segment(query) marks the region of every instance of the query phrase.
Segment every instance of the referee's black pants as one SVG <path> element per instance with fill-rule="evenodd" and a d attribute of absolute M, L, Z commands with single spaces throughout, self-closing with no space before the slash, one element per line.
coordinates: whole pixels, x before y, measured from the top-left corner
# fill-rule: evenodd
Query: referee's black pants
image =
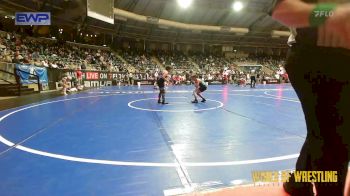
<path fill-rule="evenodd" d="M 350 69 L 350 53 L 348 50 L 295 45 L 289 51 L 286 68 L 293 86 L 301 102 L 305 117 L 307 128 L 307 136 L 296 164 L 296 171 L 303 171 L 307 170 L 318 171 L 338 171 L 338 183 L 315 183 L 318 196 L 342 196 L 344 189 L 349 160 L 350 138 L 350 74 L 348 70 Z M 300 192 L 294 195 L 306 195 L 307 190 L 310 185 L 309 183 L 296 183 Z"/>
<path fill-rule="evenodd" d="M 251 76 L 250 79 L 251 79 L 250 86 L 251 88 L 255 88 L 256 82 L 256 77 L 255 76 Z"/>

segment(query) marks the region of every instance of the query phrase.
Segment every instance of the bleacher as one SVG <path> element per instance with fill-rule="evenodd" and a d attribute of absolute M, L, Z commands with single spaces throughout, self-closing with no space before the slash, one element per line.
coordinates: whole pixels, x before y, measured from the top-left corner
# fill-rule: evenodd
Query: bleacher
<path fill-rule="evenodd" d="M 246 58 L 242 58 L 228 59 L 222 56 L 211 54 L 192 53 L 186 54 L 179 52 L 152 51 L 154 52 L 140 51 L 129 49 L 116 52 L 107 47 L 83 44 L 72 42 L 61 42 L 55 39 L 43 38 L 24 37 L 10 33 L 1 31 L 0 34 L 0 62 L 19 64 L 28 64 L 40 67 L 45 67 L 52 71 L 56 69 L 63 70 L 51 80 L 59 80 L 61 73 L 68 73 L 74 76 L 74 72 L 77 68 L 81 68 L 85 72 L 91 72 L 101 74 L 109 73 L 109 75 L 119 73 L 118 79 L 114 78 L 109 78 L 112 80 L 118 80 L 118 83 L 130 84 L 132 80 L 134 85 L 139 82 L 143 84 L 153 84 L 156 75 L 161 71 L 161 67 L 171 66 L 173 70 L 171 74 L 171 81 L 175 84 L 187 84 L 189 80 L 189 76 L 195 74 L 199 75 L 210 84 L 235 83 L 241 78 L 245 78 L 249 81 L 248 75 L 251 69 L 242 69 L 239 65 L 246 64 L 259 64 L 270 70 L 269 73 L 259 69 L 258 70 L 263 77 L 267 78 L 276 79 L 275 74 L 279 69 L 278 65 L 283 63 L 282 59 L 277 56 L 256 56 L 252 55 Z M 225 72 L 227 81 L 223 81 Z M 108 84 L 116 84 L 116 82 L 108 82 Z M 160 64 L 155 62 L 154 57 Z M 87 83 L 88 86 L 92 84 Z"/>

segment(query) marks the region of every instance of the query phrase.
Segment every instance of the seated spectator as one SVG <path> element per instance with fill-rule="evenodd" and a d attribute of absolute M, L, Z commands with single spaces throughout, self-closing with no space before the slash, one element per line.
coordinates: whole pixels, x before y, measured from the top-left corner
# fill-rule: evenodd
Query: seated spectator
<path fill-rule="evenodd" d="M 36 66 L 42 66 L 42 64 L 39 59 L 34 59 L 33 65 L 34 64 Z"/>
<path fill-rule="evenodd" d="M 105 62 L 104 61 L 101 65 L 101 70 L 107 70 L 107 66 Z"/>
<path fill-rule="evenodd" d="M 47 67 L 49 67 L 49 64 L 47 60 L 44 60 L 41 62 L 42 66 Z"/>
<path fill-rule="evenodd" d="M 30 64 L 30 62 L 28 58 L 29 57 L 24 57 L 23 62 L 25 64 Z"/>
<path fill-rule="evenodd" d="M 7 48 L 3 43 L 3 41 L 1 37 L 0 40 L 0 49 L 6 49 Z"/>
<path fill-rule="evenodd" d="M 5 62 L 10 63 L 12 62 L 12 57 L 11 59 L 12 52 L 7 50 L 4 51 L 4 56 Z"/>
<path fill-rule="evenodd" d="M 81 69 L 84 70 L 87 68 L 87 63 L 88 62 L 84 61 L 83 62 L 81 65 Z"/>
<path fill-rule="evenodd" d="M 12 63 L 19 64 L 21 63 L 23 58 L 19 53 L 18 50 L 15 54 L 14 58 L 12 59 Z"/>
<path fill-rule="evenodd" d="M 35 59 L 39 59 L 40 57 L 39 52 L 38 51 L 34 51 L 32 54 L 32 58 Z"/>

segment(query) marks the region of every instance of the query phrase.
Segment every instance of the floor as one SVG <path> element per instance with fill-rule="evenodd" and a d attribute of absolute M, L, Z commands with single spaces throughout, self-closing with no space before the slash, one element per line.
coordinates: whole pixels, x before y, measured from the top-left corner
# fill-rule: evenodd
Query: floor
<path fill-rule="evenodd" d="M 207 99 L 206 103 L 191 104 L 193 86 L 170 86 L 166 95 L 169 105 L 161 105 L 157 103 L 157 92 L 152 86 L 130 87 L 107 87 L 85 91 L 75 95 L 47 97 L 30 102 L 22 102 L 18 105 L 11 100 L 11 105 L 0 110 L 0 172 L 2 180 L 0 187 L 0 195 L 156 195 L 174 195 L 188 192 L 190 190 L 202 190 L 241 185 L 252 184 L 252 171 L 269 170 L 284 170 L 293 169 L 306 133 L 306 128 L 301 106 L 293 89 L 288 83 L 280 85 L 261 85 L 254 89 L 247 87 L 212 85 L 203 94 Z"/>
<path fill-rule="evenodd" d="M 18 96 L 10 96 L 0 97 L 0 111 L 13 108 L 16 107 L 23 106 L 29 104 L 35 103 L 49 99 L 61 96 L 63 95 L 58 91 L 54 90 L 56 91 L 43 91 L 40 93 L 36 93 L 28 95 Z"/>

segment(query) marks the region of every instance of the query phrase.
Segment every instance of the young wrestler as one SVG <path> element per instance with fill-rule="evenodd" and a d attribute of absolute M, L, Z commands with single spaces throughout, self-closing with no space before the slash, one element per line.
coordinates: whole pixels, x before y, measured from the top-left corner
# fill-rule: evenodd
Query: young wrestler
<path fill-rule="evenodd" d="M 162 74 L 158 76 L 157 83 L 157 84 L 159 88 L 159 90 L 158 103 L 165 104 L 169 104 L 165 102 L 165 86 L 167 82 L 168 78 L 168 75 L 171 70 L 171 67 L 167 66 L 165 71 L 164 69 L 162 73 Z"/>
<path fill-rule="evenodd" d="M 192 103 L 198 103 L 197 95 L 198 96 L 203 99 L 201 100 L 203 101 L 200 101 L 204 103 L 207 100 L 200 94 L 203 92 L 208 89 L 207 88 L 207 87 L 205 83 L 199 79 L 195 75 L 191 77 L 192 81 L 194 84 L 196 88 L 193 92 L 194 100 L 193 99 Z"/>
<path fill-rule="evenodd" d="M 60 82 L 62 86 L 62 91 L 60 92 L 64 95 L 67 95 L 67 91 L 69 87 L 70 78 L 68 76 L 64 76 L 61 80 Z"/>

